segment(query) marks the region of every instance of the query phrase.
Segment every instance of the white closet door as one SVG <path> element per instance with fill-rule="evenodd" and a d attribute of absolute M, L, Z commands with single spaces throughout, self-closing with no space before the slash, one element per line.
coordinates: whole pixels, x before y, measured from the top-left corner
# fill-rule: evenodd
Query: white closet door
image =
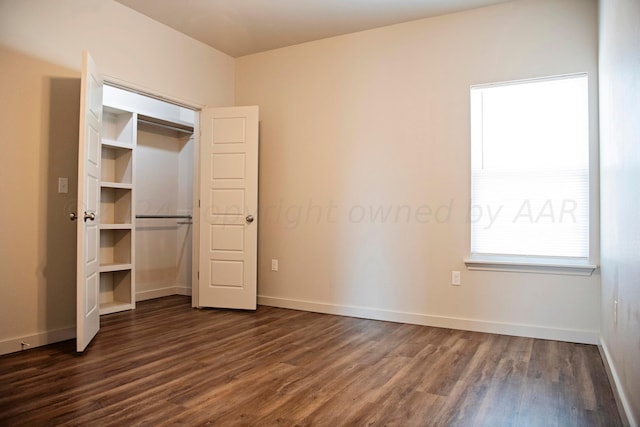
<path fill-rule="evenodd" d="M 202 131 L 200 161 L 200 222 L 199 287 L 198 306 L 256 310 L 257 301 L 257 237 L 258 143 L 258 106 L 251 107 L 207 108 L 201 111 L 201 127 Z"/>
<path fill-rule="evenodd" d="M 77 304 L 76 308 L 77 328 L 77 351 L 82 353 L 99 330 L 99 220 L 98 216 L 100 187 L 101 128 L 102 116 L 102 79 L 95 64 L 86 50 L 83 55 L 81 91 L 78 174 L 77 241 Z"/>

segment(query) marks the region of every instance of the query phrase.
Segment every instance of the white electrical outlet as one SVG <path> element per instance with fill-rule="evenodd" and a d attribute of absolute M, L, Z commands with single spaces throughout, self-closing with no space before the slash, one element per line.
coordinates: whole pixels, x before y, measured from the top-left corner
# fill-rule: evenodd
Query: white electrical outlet
<path fill-rule="evenodd" d="M 272 259 L 271 262 L 271 270 L 274 271 L 278 271 L 278 260 L 276 259 Z"/>
<path fill-rule="evenodd" d="M 614 300 L 613 314 L 614 320 L 614 325 L 617 325 L 618 321 L 618 301 L 616 300 Z"/>
<path fill-rule="evenodd" d="M 451 274 L 451 284 L 454 285 L 458 286 L 461 285 L 461 278 L 460 271 L 452 271 Z"/>

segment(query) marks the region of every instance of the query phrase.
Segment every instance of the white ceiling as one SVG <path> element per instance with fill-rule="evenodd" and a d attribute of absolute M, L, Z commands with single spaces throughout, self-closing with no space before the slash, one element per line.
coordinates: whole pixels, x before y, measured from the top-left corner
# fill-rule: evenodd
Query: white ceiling
<path fill-rule="evenodd" d="M 348 33 L 499 3 L 511 0 L 179 0 L 116 0 L 116 1 L 234 57 Z"/>

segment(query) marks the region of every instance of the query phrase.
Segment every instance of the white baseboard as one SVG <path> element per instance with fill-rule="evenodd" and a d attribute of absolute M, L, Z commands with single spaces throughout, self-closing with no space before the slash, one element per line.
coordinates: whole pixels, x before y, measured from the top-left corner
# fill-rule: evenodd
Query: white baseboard
<path fill-rule="evenodd" d="M 142 291 L 136 292 L 136 302 L 152 299 L 173 295 L 182 295 L 191 296 L 191 288 L 184 286 L 170 286 L 172 287 L 167 287 L 150 290 L 146 291 Z"/>
<path fill-rule="evenodd" d="M 258 295 L 258 303 L 262 305 L 353 317 L 445 328 L 535 338 L 587 344 L 598 344 L 599 331 L 553 328 L 540 326 L 498 322 L 482 320 L 451 317 L 387 310 L 364 307 L 333 304 Z"/>
<path fill-rule="evenodd" d="M 76 338 L 76 330 L 74 326 L 69 328 L 60 329 L 0 341 L 0 355 L 12 353 L 58 342 Z M 173 286 L 149 291 L 145 291 L 136 293 L 136 301 L 140 301 L 178 294 L 179 295 L 191 296 L 191 288 L 184 286 Z M 23 346 L 22 342 L 28 344 Z"/>
<path fill-rule="evenodd" d="M 629 401 L 627 397 L 612 359 L 604 340 L 600 336 L 598 348 L 602 357 L 604 364 L 618 407 L 624 425 L 628 425 L 631 427 L 638 427 L 638 422 L 634 417 Z"/>
<path fill-rule="evenodd" d="M 175 288 L 176 294 L 181 295 L 187 296 L 191 296 L 192 294 L 192 289 L 191 287 L 181 286 L 176 286 Z"/>
<path fill-rule="evenodd" d="M 39 333 L 27 336 L 19 337 L 6 340 L 0 341 L 0 355 L 2 355 L 29 349 L 58 342 L 77 338 L 75 326 L 70 328 L 67 328 L 44 332 Z M 23 345 L 24 343 L 28 345 Z"/>

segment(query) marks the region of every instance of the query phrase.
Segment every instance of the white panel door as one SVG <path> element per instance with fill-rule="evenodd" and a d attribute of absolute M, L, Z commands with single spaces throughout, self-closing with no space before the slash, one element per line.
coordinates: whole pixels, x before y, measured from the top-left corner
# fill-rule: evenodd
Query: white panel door
<path fill-rule="evenodd" d="M 78 173 L 77 236 L 77 299 L 76 303 L 77 339 L 77 351 L 82 353 L 99 330 L 99 220 L 98 215 L 100 188 L 101 129 L 102 115 L 102 79 L 90 55 L 85 51 L 83 55 L 83 63 L 81 89 Z"/>
<path fill-rule="evenodd" d="M 201 127 L 202 131 L 200 161 L 200 214 L 199 219 L 200 239 L 198 305 L 204 307 L 217 307 L 255 310 L 257 295 L 257 251 L 258 155 L 258 106 L 249 107 L 207 108 L 201 111 Z"/>

